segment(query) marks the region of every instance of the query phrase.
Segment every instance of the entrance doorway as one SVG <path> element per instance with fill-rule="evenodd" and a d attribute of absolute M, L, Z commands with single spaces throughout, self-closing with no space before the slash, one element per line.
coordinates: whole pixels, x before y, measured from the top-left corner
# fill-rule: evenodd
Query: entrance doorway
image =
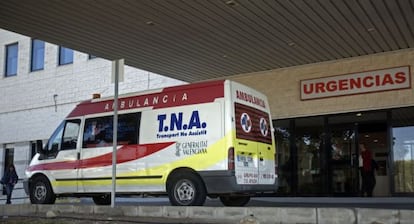
<path fill-rule="evenodd" d="M 357 196 L 359 192 L 358 153 L 358 143 L 357 139 L 358 133 L 357 125 L 338 125 L 331 127 L 330 143 L 328 146 L 329 151 L 327 154 L 329 163 L 328 177 L 332 194 L 338 196 Z"/>
<path fill-rule="evenodd" d="M 390 185 L 390 181 L 391 179 L 389 175 L 389 154 L 390 150 L 389 147 L 388 138 L 387 127 L 385 123 L 378 123 L 376 124 L 364 124 L 359 127 L 359 137 L 358 141 L 365 144 L 367 149 L 371 150 L 373 158 L 376 161 L 378 168 L 375 172 L 376 185 L 374 189 L 373 196 L 391 196 Z"/>
<path fill-rule="evenodd" d="M 391 196 L 393 183 L 391 176 L 392 164 L 388 164 L 393 158 L 391 153 L 393 145 L 391 138 L 392 130 L 389 126 L 390 114 L 387 110 L 375 111 L 309 117 L 281 120 L 275 121 L 276 130 L 275 134 L 278 154 L 279 192 L 282 195 L 305 196 L 359 196 L 361 187 L 359 164 L 359 143 L 363 143 L 371 150 L 379 168 L 376 174 L 376 185 L 374 189 L 374 196 Z M 414 180 L 407 172 L 402 173 L 412 167 L 405 163 L 399 162 L 398 170 L 401 174 L 398 178 L 399 183 L 407 183 L 406 179 Z M 396 143 L 399 147 L 395 152 L 414 152 L 414 140 L 410 141 L 413 146 L 411 151 L 405 150 L 398 143 L 407 138 L 403 138 L 395 131 Z M 408 184 L 402 185 L 407 189 L 412 189 L 413 181 Z M 401 156 L 393 159 L 401 159 Z M 403 142 L 407 144 L 408 140 Z"/>
<path fill-rule="evenodd" d="M 377 163 L 379 168 L 376 174 L 376 185 L 374 189 L 374 196 L 390 196 L 390 180 L 387 171 L 387 161 L 389 149 L 388 145 L 386 116 L 386 112 L 373 112 L 364 114 L 360 113 L 356 114 L 350 114 L 333 116 L 328 118 L 328 124 L 330 135 L 327 155 L 328 167 L 328 183 L 330 183 L 330 191 L 333 196 L 360 196 L 361 183 L 359 167 L 359 155 L 360 153 L 358 145 L 363 142 L 367 148 L 372 151 L 373 158 Z"/>

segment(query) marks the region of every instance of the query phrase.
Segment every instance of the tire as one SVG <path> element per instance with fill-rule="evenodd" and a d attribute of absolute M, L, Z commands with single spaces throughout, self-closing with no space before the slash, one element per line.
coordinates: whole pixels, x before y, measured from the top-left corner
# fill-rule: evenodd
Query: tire
<path fill-rule="evenodd" d="M 92 197 L 93 200 L 96 205 L 110 205 L 111 203 L 111 199 L 110 194 L 103 194 L 101 195 L 97 195 Z"/>
<path fill-rule="evenodd" d="M 49 182 L 46 177 L 40 176 L 35 178 L 31 181 L 30 188 L 30 200 L 32 204 L 54 204 L 56 199 L 56 196 L 53 191 Z"/>
<path fill-rule="evenodd" d="M 184 173 L 179 173 L 171 177 L 167 185 L 168 196 L 171 204 L 175 206 L 202 206 L 206 199 L 206 190 L 204 184 L 200 178 L 196 174 L 189 172 L 182 172 Z"/>
<path fill-rule="evenodd" d="M 250 196 L 220 196 L 220 201 L 224 204 L 222 205 L 229 206 L 245 206 L 250 200 Z"/>

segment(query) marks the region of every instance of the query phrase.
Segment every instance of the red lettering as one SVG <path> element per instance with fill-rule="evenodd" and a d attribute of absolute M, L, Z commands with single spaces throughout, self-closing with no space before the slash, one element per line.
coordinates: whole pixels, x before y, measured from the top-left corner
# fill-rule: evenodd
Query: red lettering
<path fill-rule="evenodd" d="M 350 89 L 359 88 L 361 88 L 361 78 L 358 78 L 354 79 L 350 79 Z"/>
<path fill-rule="evenodd" d="M 315 87 L 316 93 L 324 93 L 325 91 L 324 84 L 323 82 L 319 82 L 315 84 Z"/>
<path fill-rule="evenodd" d="M 309 84 L 309 90 L 308 88 L 308 84 L 304 84 L 303 87 L 303 92 L 306 94 L 311 94 L 314 90 L 313 91 L 314 87 L 314 84 L 312 83 Z"/>
<path fill-rule="evenodd" d="M 406 82 L 406 76 L 404 72 L 399 72 L 395 74 L 395 83 L 400 84 Z"/>
<path fill-rule="evenodd" d="M 394 82 L 390 74 L 385 74 L 385 75 L 384 77 L 381 85 L 384 86 L 388 84 L 393 85 L 394 83 Z"/>
<path fill-rule="evenodd" d="M 249 94 L 241 91 L 236 90 L 236 98 L 250 103 L 255 104 L 264 108 L 266 108 L 265 102 L 264 100 L 260 98 Z"/>
<path fill-rule="evenodd" d="M 381 84 L 381 77 L 378 75 L 376 75 L 375 78 L 375 84 L 376 86 L 380 86 Z"/>
<path fill-rule="evenodd" d="M 364 87 L 371 87 L 375 84 L 371 81 L 374 79 L 372 76 L 368 76 L 363 79 L 363 83 Z"/>
<path fill-rule="evenodd" d="M 348 80 L 339 80 L 339 90 L 348 90 Z"/>
<path fill-rule="evenodd" d="M 327 91 L 332 92 L 337 90 L 337 86 L 335 81 L 329 81 L 328 83 L 327 81 L 326 87 Z"/>
<path fill-rule="evenodd" d="M 386 69 L 375 71 L 371 71 L 359 73 L 355 73 L 339 76 L 325 77 L 306 81 L 306 83 L 302 83 L 302 94 L 307 95 L 306 99 L 320 98 L 332 96 L 354 94 L 358 94 L 367 92 L 382 91 L 405 88 L 410 82 L 409 66 L 405 66 L 405 67 Z"/>

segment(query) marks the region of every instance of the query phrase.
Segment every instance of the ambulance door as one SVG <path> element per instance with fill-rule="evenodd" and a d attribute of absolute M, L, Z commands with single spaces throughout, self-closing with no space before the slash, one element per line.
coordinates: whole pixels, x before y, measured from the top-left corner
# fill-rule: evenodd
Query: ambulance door
<path fill-rule="evenodd" d="M 238 184 L 258 184 L 259 180 L 259 168 L 258 166 L 261 155 L 259 155 L 258 150 L 258 143 L 256 140 L 256 136 L 258 131 L 258 125 L 255 125 L 256 121 L 256 109 L 252 107 L 239 103 L 235 103 L 235 115 L 236 133 L 236 137 L 234 147 L 235 165 L 235 169 L 237 181 Z"/>
<path fill-rule="evenodd" d="M 258 155 L 259 159 L 258 164 L 259 180 L 259 184 L 274 184 L 275 176 L 275 148 L 273 135 L 271 131 L 271 123 L 269 114 L 265 112 L 261 111 L 257 111 L 255 120 L 259 130 L 256 134 L 256 139 L 258 146 Z"/>
<path fill-rule="evenodd" d="M 80 192 L 110 192 L 112 189 L 112 168 L 113 146 L 113 116 L 106 116 L 102 117 L 94 117 L 85 119 L 85 126 L 83 136 L 80 167 L 81 166 L 80 174 L 81 186 L 79 189 Z M 130 113 L 128 114 L 121 114 L 118 116 L 117 149 L 117 163 L 116 167 L 117 181 L 117 191 L 122 192 L 129 191 L 131 186 L 130 182 L 131 178 L 127 175 L 136 170 L 136 164 L 135 160 L 138 158 L 137 145 L 137 133 L 139 113 Z"/>
<path fill-rule="evenodd" d="M 82 142 L 82 147 L 80 155 L 80 163 L 79 182 L 80 180 L 79 192 L 111 192 L 112 166 L 112 159 L 113 145 L 112 141 L 113 131 L 113 116 L 105 116 L 103 117 L 93 117 L 85 119 L 85 123 Z"/>
<path fill-rule="evenodd" d="M 268 113 L 246 105 L 235 102 L 236 128 L 235 157 L 236 169 L 238 183 L 249 184 L 273 184 L 275 176 L 275 149 L 273 143 L 269 115 Z"/>
<path fill-rule="evenodd" d="M 68 120 L 64 122 L 58 127 L 49 140 L 47 147 L 47 155 L 45 160 L 50 160 L 51 164 L 54 164 L 55 168 L 49 170 L 51 176 L 55 181 L 55 192 L 77 192 L 78 186 L 77 175 L 78 177 L 78 155 L 77 144 L 81 121 L 80 119 L 75 119 L 71 120 Z"/>

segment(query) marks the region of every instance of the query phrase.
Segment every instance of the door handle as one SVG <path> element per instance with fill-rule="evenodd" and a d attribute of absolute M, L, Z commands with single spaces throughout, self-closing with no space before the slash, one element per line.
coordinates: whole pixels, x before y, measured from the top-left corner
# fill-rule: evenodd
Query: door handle
<path fill-rule="evenodd" d="M 247 146 L 249 144 L 246 143 L 240 142 L 237 144 Z"/>

